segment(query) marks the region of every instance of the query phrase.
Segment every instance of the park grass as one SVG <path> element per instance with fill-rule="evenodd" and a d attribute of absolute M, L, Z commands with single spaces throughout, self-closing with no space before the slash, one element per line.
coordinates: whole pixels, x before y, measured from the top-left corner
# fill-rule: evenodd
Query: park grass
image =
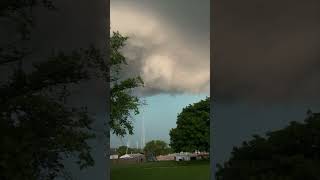
<path fill-rule="evenodd" d="M 118 164 L 112 165 L 111 170 L 111 180 L 124 180 L 128 179 L 133 180 L 161 180 L 165 179 L 170 180 L 209 180 L 210 172 L 210 165 L 209 161 L 190 161 L 186 162 L 166 161 L 161 161 L 159 162 L 151 162 L 139 164 L 123 165 Z"/>

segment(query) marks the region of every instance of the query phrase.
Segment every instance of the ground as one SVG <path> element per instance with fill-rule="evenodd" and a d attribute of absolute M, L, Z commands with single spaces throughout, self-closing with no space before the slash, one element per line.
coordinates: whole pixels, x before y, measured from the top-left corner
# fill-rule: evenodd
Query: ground
<path fill-rule="evenodd" d="M 165 179 L 170 180 L 208 180 L 210 175 L 210 165 L 209 161 L 192 161 L 186 162 L 164 161 L 159 162 L 150 162 L 141 164 L 131 165 L 113 165 L 111 168 L 111 180 L 123 180 L 127 179 L 134 180 L 161 180 Z"/>

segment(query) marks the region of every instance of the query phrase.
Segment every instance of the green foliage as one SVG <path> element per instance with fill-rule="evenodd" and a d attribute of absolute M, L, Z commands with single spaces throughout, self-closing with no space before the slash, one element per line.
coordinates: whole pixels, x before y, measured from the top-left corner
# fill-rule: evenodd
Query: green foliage
<path fill-rule="evenodd" d="M 152 141 L 147 142 L 144 148 L 144 151 L 149 154 L 150 152 L 150 154 L 154 154 L 156 156 L 161 155 L 165 155 L 170 153 L 171 151 L 172 150 L 168 147 L 167 143 L 161 140 L 152 140 Z"/>
<path fill-rule="evenodd" d="M 111 58 L 110 60 L 111 64 L 111 78 L 110 76 L 111 84 L 111 99 L 110 97 L 111 105 L 111 118 L 110 125 L 115 135 L 124 137 L 127 134 L 133 134 L 133 119 L 132 115 L 136 115 L 139 114 L 139 107 L 143 104 L 137 96 L 132 95 L 132 90 L 138 87 L 143 86 L 143 82 L 141 77 L 137 77 L 124 79 L 121 78 L 120 70 L 123 65 L 126 65 L 126 61 L 124 56 L 120 52 L 121 48 L 124 47 L 127 37 L 122 36 L 119 32 L 114 32 L 110 40 Z"/>
<path fill-rule="evenodd" d="M 141 149 L 126 147 L 128 146 L 121 146 L 117 148 L 116 151 L 119 156 L 121 156 L 127 153 L 129 154 L 134 153 L 142 153 L 142 150 Z"/>
<path fill-rule="evenodd" d="M 224 166 L 219 165 L 218 170 L 216 174 L 217 180 L 226 180 L 237 179 L 241 180 L 254 179 L 260 180 L 264 179 L 277 180 L 284 179 L 297 180 L 302 179 L 315 180 L 320 179 L 320 172 L 319 174 L 320 164 L 320 114 L 310 112 L 304 123 L 293 122 L 288 126 L 280 130 L 267 133 L 265 138 L 255 135 L 251 141 L 243 143 L 241 147 L 234 147 L 231 158 L 226 163 L 225 161 Z"/>
<path fill-rule="evenodd" d="M 30 30 L 34 25 L 33 8 L 39 6 L 43 6 L 48 9 L 55 9 L 50 0 L 5 0 L 0 2 L 0 18 L 11 25 L 16 31 L 14 36 L 6 42 L 2 43 L 0 49 L 0 66 L 9 63 L 17 63 L 17 67 L 14 71 L 12 78 L 7 82 L 2 82 L 0 89 L 0 140 L 1 144 L 0 153 L 0 179 L 6 180 L 25 179 L 53 179 L 58 176 L 68 177 L 64 168 L 62 161 L 65 157 L 71 156 L 75 156 L 80 168 L 85 168 L 94 164 L 90 151 L 90 147 L 86 142 L 95 136 L 91 131 L 91 125 L 93 121 L 85 107 L 74 108 L 66 105 L 67 98 L 70 94 L 68 86 L 72 84 L 76 84 L 83 80 L 88 80 L 90 74 L 88 70 L 89 65 L 101 60 L 92 61 L 92 58 L 97 58 L 87 50 L 81 50 L 68 55 L 61 53 L 54 55 L 48 60 L 39 63 L 35 63 L 31 72 L 26 72 L 23 68 L 22 63 L 27 55 L 30 53 L 26 48 L 21 47 L 21 42 L 24 43 L 29 40 Z"/>
<path fill-rule="evenodd" d="M 62 161 L 65 157 L 77 156 L 76 160 L 81 170 L 94 164 L 87 141 L 95 136 L 90 128 L 93 121 L 85 107 L 76 108 L 66 105 L 68 97 L 71 93 L 68 88 L 72 84 L 76 84 L 97 75 L 112 83 L 111 98 L 111 127 L 117 135 L 125 135 L 127 131 L 132 135 L 133 131 L 131 112 L 138 113 L 138 107 L 141 103 L 137 97 L 130 95 L 130 90 L 143 84 L 140 77 L 121 80 L 119 72 L 122 64 L 125 64 L 125 59 L 119 51 L 123 46 L 126 39 L 116 32 L 110 39 L 111 63 L 106 63 L 106 55 L 105 50 L 100 50 L 92 46 L 86 49 L 81 49 L 70 54 L 58 53 L 40 63 L 35 63 L 31 72 L 26 72 L 23 68 L 22 63 L 31 52 L 28 48 L 20 46 L 30 40 L 30 32 L 35 24 L 32 10 L 36 7 L 42 6 L 50 10 L 56 9 L 51 0 L 5 0 L 0 2 L 0 19 L 17 30 L 14 36 L 6 42 L 2 43 L 0 49 L 0 65 L 16 62 L 17 66 L 11 79 L 7 82 L 2 82 L 0 89 L 0 138 L 1 142 L 0 155 L 0 179 L 6 180 L 35 179 L 53 179 L 59 176 L 67 177 Z M 110 68 L 115 69 L 114 73 L 110 76 Z"/>
<path fill-rule="evenodd" d="M 1 147 L 0 152 L 0 179 L 53 179 L 57 176 L 64 176 L 64 167 L 61 161 L 67 156 L 77 156 L 79 166 L 81 169 L 94 164 L 90 151 L 90 147 L 87 143 L 88 140 L 94 137 L 90 127 L 93 120 L 89 115 L 85 107 L 79 108 L 69 107 L 65 103 L 70 92 L 68 92 L 67 85 L 77 83 L 88 78 L 87 73 L 78 57 L 73 55 L 69 56 L 60 54 L 48 61 L 34 65 L 34 71 L 27 73 L 20 69 L 16 70 L 11 80 L 0 87 L 0 120 L 1 124 L 0 128 Z"/>
<path fill-rule="evenodd" d="M 87 141 L 94 137 L 90 127 L 93 120 L 89 115 L 85 107 L 81 108 L 68 107 L 65 103 L 68 97 L 71 93 L 68 89 L 69 84 L 76 84 L 97 75 L 109 80 L 108 68 L 109 65 L 104 62 L 105 58 L 101 51 L 91 46 L 90 48 L 72 52 L 71 54 L 60 53 L 55 55 L 42 63 L 34 63 L 32 72 L 26 73 L 20 65 L 15 71 L 14 75 L 11 80 L 0 87 L 1 96 L 0 101 L 1 140 L 2 144 L 0 159 L 0 179 L 53 179 L 58 176 L 66 176 L 62 161 L 65 157 L 77 155 L 77 162 L 80 168 L 85 168 L 94 164 Z M 122 80 L 114 79 L 111 91 L 111 127 L 117 135 L 125 135 L 127 130 L 131 135 L 133 132 L 133 128 L 130 116 L 133 110 L 137 115 L 140 102 L 137 97 L 130 95 L 130 90 L 142 84 L 141 77 Z M 24 56 L 16 56 L 18 61 L 22 60 Z"/>
<path fill-rule="evenodd" d="M 93 47 L 86 49 L 82 49 L 78 52 L 73 53 L 73 58 L 84 59 L 88 61 L 80 61 L 83 63 L 81 68 L 72 64 L 68 64 L 71 66 L 60 66 L 60 68 L 64 68 L 67 72 L 69 68 L 77 69 L 79 70 L 85 66 L 91 67 L 96 74 L 103 77 L 108 82 L 110 82 L 112 88 L 110 93 L 111 109 L 111 115 L 110 126 L 113 131 L 113 133 L 119 136 L 124 136 L 127 134 L 133 134 L 133 129 L 132 116 L 139 113 L 139 106 L 143 104 L 138 97 L 132 95 L 131 92 L 134 88 L 144 86 L 141 77 L 136 77 L 124 79 L 121 77 L 120 70 L 127 64 L 124 56 L 122 55 L 121 50 L 123 48 L 128 37 L 123 36 L 118 32 L 113 32 L 113 34 L 110 38 L 110 62 L 106 62 L 107 58 L 105 52 Z M 30 31 L 34 25 L 35 18 L 33 16 L 32 11 L 34 7 L 43 7 L 50 10 L 55 10 L 56 8 L 52 0 L 5 0 L 0 2 L 0 18 L 7 19 L 15 24 L 17 31 L 18 40 L 15 39 L 8 43 L 0 47 L 0 65 L 13 62 L 17 62 L 21 65 L 23 60 L 26 55 L 30 54 L 30 50 L 20 47 L 19 43 L 23 41 L 29 40 Z M 61 60 L 57 63 L 65 63 L 66 57 L 63 53 L 55 58 Z M 58 76 L 64 76 L 64 71 L 60 71 L 61 74 L 55 74 Z M 48 62 L 47 66 L 55 65 Z M 45 76 L 47 72 L 43 71 L 42 72 Z"/>
<path fill-rule="evenodd" d="M 176 153 L 177 152 L 184 151 L 191 152 L 195 150 L 205 151 L 209 151 L 210 143 L 209 145 L 210 125 L 210 120 L 209 116 L 210 112 L 210 99 L 208 96 L 206 99 L 183 108 L 182 113 L 178 114 L 177 121 L 177 127 L 170 130 L 170 145 Z"/>
<path fill-rule="evenodd" d="M 121 146 L 117 148 L 116 151 L 117 152 L 119 156 L 121 156 L 127 153 L 127 148 L 129 152 L 129 148 L 126 146 Z"/>

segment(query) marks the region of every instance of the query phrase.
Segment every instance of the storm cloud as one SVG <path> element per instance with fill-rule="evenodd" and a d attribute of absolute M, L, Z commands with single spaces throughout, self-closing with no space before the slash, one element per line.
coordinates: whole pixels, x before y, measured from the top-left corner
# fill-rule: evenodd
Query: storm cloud
<path fill-rule="evenodd" d="M 209 36 L 210 32 L 209 25 L 209 7 L 207 7 L 207 13 L 202 4 L 192 7 L 192 3 L 181 9 L 181 12 L 177 12 L 176 8 L 172 9 L 163 5 L 169 3 L 161 3 L 154 1 L 148 3 L 147 1 L 135 1 L 131 3 L 127 1 L 116 2 L 111 2 L 111 30 L 119 32 L 129 37 L 127 44 L 123 51 L 127 59 L 129 65 L 124 68 L 123 75 L 125 76 L 140 75 L 145 83 L 145 87 L 140 89 L 138 93 L 141 95 L 146 96 L 162 93 L 176 94 L 179 93 L 209 93 L 210 75 L 210 43 Z M 190 13 L 184 13 L 191 9 L 197 12 L 195 16 Z M 182 17 L 179 13 L 191 17 Z M 167 13 L 163 12 L 166 9 Z M 181 2 L 181 5 L 185 4 Z"/>
<path fill-rule="evenodd" d="M 320 39 L 320 2 L 312 0 L 303 2 L 299 1 L 264 1 L 246 0 L 242 1 L 230 0 L 216 0 L 214 6 L 213 30 L 214 32 L 214 56 L 212 73 L 214 78 L 213 91 L 217 101 L 221 103 L 239 102 L 262 103 L 309 103 L 316 102 L 320 95 L 320 55 L 319 51 Z"/>

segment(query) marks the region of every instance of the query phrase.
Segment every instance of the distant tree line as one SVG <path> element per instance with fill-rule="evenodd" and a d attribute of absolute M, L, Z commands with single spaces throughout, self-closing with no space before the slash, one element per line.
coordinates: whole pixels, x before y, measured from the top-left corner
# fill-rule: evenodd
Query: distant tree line
<path fill-rule="evenodd" d="M 166 155 L 172 153 L 173 153 L 173 151 L 168 145 L 165 141 L 159 140 L 152 140 L 148 142 L 147 142 L 144 148 L 143 149 L 139 148 L 135 148 L 124 146 L 120 146 L 117 148 L 115 148 L 115 153 L 121 156 L 127 153 L 129 154 L 133 153 L 152 154 L 156 156 L 161 155 Z"/>
<path fill-rule="evenodd" d="M 120 156 L 125 155 L 127 153 L 129 154 L 134 153 L 132 154 L 139 153 L 143 153 L 143 150 L 138 148 L 132 148 L 125 146 L 119 146 L 119 147 L 115 149 L 115 153 L 119 155 Z"/>

